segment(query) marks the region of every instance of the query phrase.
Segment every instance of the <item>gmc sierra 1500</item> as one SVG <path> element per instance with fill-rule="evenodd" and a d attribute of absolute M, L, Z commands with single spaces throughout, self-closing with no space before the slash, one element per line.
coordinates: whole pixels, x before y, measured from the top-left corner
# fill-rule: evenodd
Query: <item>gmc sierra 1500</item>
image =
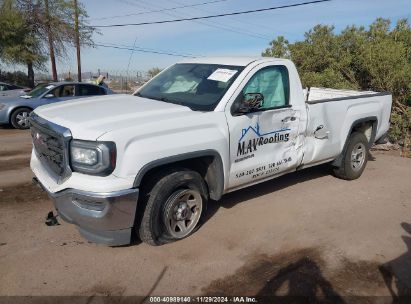
<path fill-rule="evenodd" d="M 53 200 L 57 211 L 63 219 L 78 226 L 81 234 L 89 240 L 110 245 L 128 244 L 134 231 L 146 243 L 157 245 L 184 238 L 196 230 L 209 200 L 219 201 L 223 194 L 317 164 L 330 163 L 336 176 L 348 180 L 357 179 L 366 167 L 368 148 L 388 131 L 392 96 L 388 93 L 362 92 L 314 88 L 303 90 L 296 68 L 290 60 L 272 58 L 199 58 L 178 63 L 163 71 L 132 95 L 116 95 L 65 102 L 36 108 L 30 118 L 33 147 L 31 166 L 37 181 Z"/>

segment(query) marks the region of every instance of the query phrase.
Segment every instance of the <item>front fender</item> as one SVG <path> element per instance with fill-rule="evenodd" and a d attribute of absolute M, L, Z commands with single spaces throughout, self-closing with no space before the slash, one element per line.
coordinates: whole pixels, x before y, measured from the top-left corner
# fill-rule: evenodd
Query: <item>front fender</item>
<path fill-rule="evenodd" d="M 205 178 L 208 185 L 209 185 L 210 197 L 215 200 L 219 200 L 224 192 L 224 167 L 222 159 L 220 154 L 215 150 L 208 149 L 200 151 L 190 152 L 158 159 L 144 165 L 141 169 L 137 174 L 134 181 L 133 188 L 139 188 L 142 180 L 145 175 L 151 170 L 163 166 L 175 163 L 179 163 L 196 159 L 210 157 L 214 160 L 209 164 L 206 174 Z"/>
<path fill-rule="evenodd" d="M 218 156 L 218 161 L 221 165 L 222 176 L 222 180 L 219 184 L 223 185 L 224 190 L 227 183 L 227 175 L 223 173 L 228 171 L 229 165 L 229 136 L 227 123 L 223 112 L 209 112 L 205 113 L 199 113 L 193 116 L 181 117 L 154 122 L 144 125 L 138 125 L 133 128 L 129 128 L 109 132 L 100 137 L 98 140 L 102 140 L 115 141 L 117 148 L 117 163 L 116 168 L 113 172 L 114 175 L 134 181 L 134 186 L 137 187 L 145 173 L 152 168 L 156 166 L 201 156 Z"/>

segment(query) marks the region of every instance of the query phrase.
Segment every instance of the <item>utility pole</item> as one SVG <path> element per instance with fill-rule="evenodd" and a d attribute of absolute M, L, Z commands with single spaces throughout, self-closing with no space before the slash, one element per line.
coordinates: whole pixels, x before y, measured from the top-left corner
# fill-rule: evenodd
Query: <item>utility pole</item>
<path fill-rule="evenodd" d="M 53 38 L 50 23 L 49 4 L 48 0 L 44 0 L 45 6 L 46 24 L 46 28 L 48 37 L 49 49 L 51 64 L 53 81 L 57 81 L 57 75 L 56 64 L 54 47 L 53 42 Z"/>
<path fill-rule="evenodd" d="M 78 14 L 78 5 L 77 0 L 74 0 L 75 19 L 75 41 L 77 52 L 77 58 L 78 76 L 78 81 L 81 82 L 81 66 L 80 47 L 79 29 Z"/>

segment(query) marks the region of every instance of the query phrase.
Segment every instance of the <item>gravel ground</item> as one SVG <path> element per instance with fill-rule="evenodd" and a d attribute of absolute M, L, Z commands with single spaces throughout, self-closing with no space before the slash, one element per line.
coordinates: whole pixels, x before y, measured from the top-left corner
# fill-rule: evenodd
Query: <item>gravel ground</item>
<path fill-rule="evenodd" d="M 227 195 L 221 201 L 210 206 L 205 223 L 194 235 L 182 241 L 154 248 L 140 243 L 114 248 L 89 243 L 81 237 L 74 226 L 60 221 L 61 225 L 49 227 L 44 224 L 46 213 L 54 208 L 42 191 L 30 184 L 32 175 L 28 166 L 31 143 L 29 132 L 2 128 L 0 132 L 0 295 L 65 295 L 69 296 L 128 295 L 146 296 L 153 295 L 302 295 L 330 299 L 334 302 L 349 302 L 359 296 L 385 296 L 389 300 L 394 296 L 411 294 L 411 159 L 398 157 L 398 152 L 374 152 L 362 177 L 354 181 L 339 180 L 330 175 L 327 167 L 323 166 L 307 169 Z"/>

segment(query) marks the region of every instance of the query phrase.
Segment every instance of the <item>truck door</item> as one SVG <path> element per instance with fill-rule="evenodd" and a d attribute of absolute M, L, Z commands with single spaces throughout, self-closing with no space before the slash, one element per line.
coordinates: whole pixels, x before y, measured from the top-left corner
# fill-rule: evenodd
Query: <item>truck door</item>
<path fill-rule="evenodd" d="M 229 188 L 233 188 L 254 182 L 290 171 L 296 168 L 299 163 L 299 154 L 296 147 L 299 135 L 300 109 L 293 109 L 290 99 L 290 84 L 288 71 L 285 65 L 270 65 L 258 69 L 252 74 L 235 99 L 227 116 L 230 133 L 230 165 Z M 261 107 L 256 111 L 244 114 L 238 113 L 238 105 L 246 93 L 259 93 L 263 95 L 264 99 Z"/>

